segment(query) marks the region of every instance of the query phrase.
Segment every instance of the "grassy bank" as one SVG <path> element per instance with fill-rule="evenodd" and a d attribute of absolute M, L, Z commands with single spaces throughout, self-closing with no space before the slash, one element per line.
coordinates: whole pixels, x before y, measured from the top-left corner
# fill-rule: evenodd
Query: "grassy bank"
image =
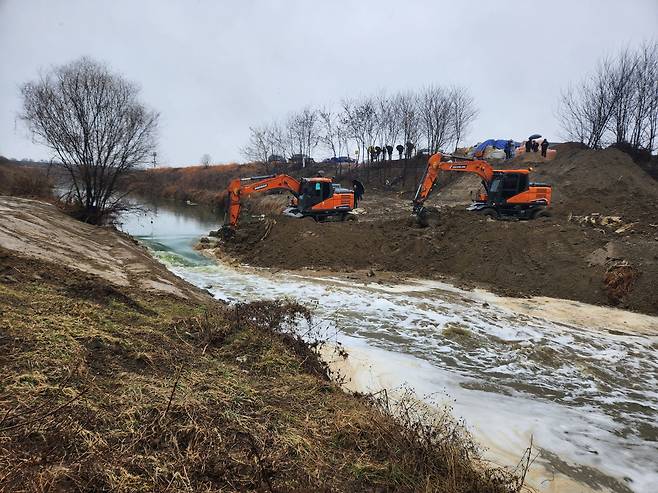
<path fill-rule="evenodd" d="M 426 165 L 426 158 L 420 158 L 407 161 L 390 161 L 361 165 L 339 165 L 331 163 L 316 163 L 303 168 L 286 164 L 266 167 L 259 163 L 217 165 L 208 167 L 196 166 L 181 168 L 161 168 L 137 171 L 128 180 L 131 192 L 150 197 L 187 201 L 219 207 L 223 207 L 228 184 L 232 179 L 269 174 L 285 173 L 297 178 L 315 176 L 320 170 L 327 176 L 333 176 L 344 185 L 350 187 L 352 179 L 358 179 L 363 182 L 367 190 L 372 188 L 393 191 L 410 191 L 414 189 Z"/>
<path fill-rule="evenodd" d="M 309 313 L 299 305 L 283 302 L 264 302 L 230 308 L 213 300 L 199 301 L 112 284 L 96 276 L 1 249 L 0 258 L 0 491 L 151 491 L 155 490 L 222 491 L 427 491 L 458 492 L 514 491 L 519 480 L 479 462 L 473 444 L 450 419 L 419 425 L 413 417 L 395 418 L 388 407 L 373 399 L 345 394 L 332 380 L 312 349 L 287 330 L 308 320 Z"/>
<path fill-rule="evenodd" d="M 53 183 L 52 179 L 48 176 L 48 170 L 46 165 L 35 163 L 21 164 L 15 161 L 12 161 L 0 156 L 0 195 L 6 195 L 47 199 L 52 198 Z"/>

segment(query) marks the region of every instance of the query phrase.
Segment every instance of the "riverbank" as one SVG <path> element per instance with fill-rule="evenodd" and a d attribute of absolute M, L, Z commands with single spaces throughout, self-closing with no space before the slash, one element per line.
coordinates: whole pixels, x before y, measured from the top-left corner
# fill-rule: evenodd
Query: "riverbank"
<path fill-rule="evenodd" d="M 410 428 L 412 421 L 396 419 L 379 401 L 342 392 L 312 349 L 294 336 L 294 328 L 313 327 L 307 309 L 292 302 L 256 302 L 230 307 L 173 275 L 130 238 L 108 228 L 99 228 L 75 222 L 50 205 L 29 200 L 1 197 L 0 202 L 0 367 L 0 489 L 10 491 L 107 489 L 116 491 L 189 490 L 280 490 L 513 491 L 519 479 L 477 460 L 476 449 L 466 434 L 448 418 L 435 426 Z"/>
<path fill-rule="evenodd" d="M 531 179 L 553 184 L 553 195 L 550 216 L 530 221 L 496 221 L 464 210 L 471 193 L 480 185 L 476 175 L 443 174 L 427 204 L 438 209 L 437 221 L 430 227 L 422 228 L 411 218 L 411 196 L 414 188 L 395 191 L 369 187 L 357 210 L 358 222 L 316 223 L 309 219 L 291 219 L 280 214 L 286 203 L 285 196 L 254 197 L 246 200 L 235 235 L 218 243 L 211 239 L 203 242 L 200 247 L 211 248 L 223 259 L 233 259 L 244 264 L 277 269 L 330 270 L 343 273 L 364 271 L 371 276 L 388 276 L 392 273 L 401 277 L 443 280 L 467 288 L 480 287 L 500 294 L 519 297 L 541 296 L 567 299 L 590 304 L 615 307 L 647 314 L 658 314 L 658 225 L 653 213 L 658 207 L 658 183 L 626 154 L 616 149 L 592 150 L 578 144 L 562 144 L 555 160 L 532 162 L 519 158 L 498 165 L 511 168 L 533 166 Z"/>

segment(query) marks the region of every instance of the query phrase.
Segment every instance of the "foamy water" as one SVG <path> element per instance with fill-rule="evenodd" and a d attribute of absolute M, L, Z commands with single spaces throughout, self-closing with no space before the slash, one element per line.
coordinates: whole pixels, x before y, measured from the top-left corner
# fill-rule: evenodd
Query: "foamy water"
<path fill-rule="evenodd" d="M 617 311 L 609 328 L 601 330 L 541 314 L 521 314 L 493 295 L 464 291 L 439 282 L 420 281 L 397 285 L 364 284 L 346 279 L 232 267 L 200 257 L 189 248 L 198 235 L 179 232 L 159 235 L 155 230 L 141 237 L 157 257 L 179 276 L 229 302 L 289 297 L 313 308 L 316 319 L 350 351 L 349 386 L 358 390 L 393 389 L 407 383 L 419 396 L 439 405 L 449 403 L 481 443 L 491 449 L 486 456 L 505 465 L 515 464 L 532 438 L 539 454 L 531 480 L 532 486 L 545 491 L 566 490 L 559 478 L 570 477 L 584 489 L 649 492 L 658 484 L 658 386 L 658 337 L 631 333 Z M 658 323 L 658 318 L 643 318 L 645 324 Z M 570 310 L 585 310 L 575 306 Z"/>

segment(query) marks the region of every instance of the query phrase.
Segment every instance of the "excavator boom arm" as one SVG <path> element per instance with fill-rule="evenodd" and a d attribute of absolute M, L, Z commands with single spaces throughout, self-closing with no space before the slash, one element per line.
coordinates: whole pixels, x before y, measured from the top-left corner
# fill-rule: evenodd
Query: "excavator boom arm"
<path fill-rule="evenodd" d="M 237 179 L 230 182 L 227 191 L 228 194 L 226 211 L 228 220 L 224 222 L 234 228 L 237 224 L 242 205 L 241 199 L 254 193 L 258 193 L 273 190 L 289 190 L 295 197 L 299 196 L 301 185 L 299 181 L 292 177 L 284 174 L 276 175 L 259 176 L 247 178 Z"/>
<path fill-rule="evenodd" d="M 440 153 L 436 153 L 429 158 L 427 167 L 415 195 L 413 200 L 414 210 L 418 210 L 429 196 L 441 171 L 453 171 L 475 173 L 482 179 L 486 186 L 491 180 L 493 176 L 493 169 L 490 164 L 485 161 L 479 160 L 470 160 L 466 159 L 458 162 L 442 162 L 443 155 Z"/>

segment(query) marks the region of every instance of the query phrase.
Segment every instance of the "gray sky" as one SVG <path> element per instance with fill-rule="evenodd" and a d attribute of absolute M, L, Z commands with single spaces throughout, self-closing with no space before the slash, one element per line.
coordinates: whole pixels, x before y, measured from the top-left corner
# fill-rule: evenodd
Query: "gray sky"
<path fill-rule="evenodd" d="M 248 126 L 285 118 L 288 113 L 308 105 L 330 105 L 345 97 L 420 88 L 430 84 L 459 84 L 469 88 L 481 113 L 465 142 L 473 143 L 488 138 L 522 138 L 536 131 L 555 141 L 560 135 L 554 114 L 560 90 L 592 69 L 600 57 L 658 36 L 658 0 L 476 1 L 445 2 L 425 0 L 328 1 L 184 0 L 0 0 L 0 154 L 12 157 L 50 158 L 47 149 L 32 143 L 15 115 L 20 110 L 19 85 L 38 76 L 39 71 L 86 55 L 104 62 L 142 86 L 142 100 L 161 113 L 160 161 L 174 165 L 196 164 L 205 152 L 217 163 L 243 159 L 239 151 L 248 138 Z"/>

